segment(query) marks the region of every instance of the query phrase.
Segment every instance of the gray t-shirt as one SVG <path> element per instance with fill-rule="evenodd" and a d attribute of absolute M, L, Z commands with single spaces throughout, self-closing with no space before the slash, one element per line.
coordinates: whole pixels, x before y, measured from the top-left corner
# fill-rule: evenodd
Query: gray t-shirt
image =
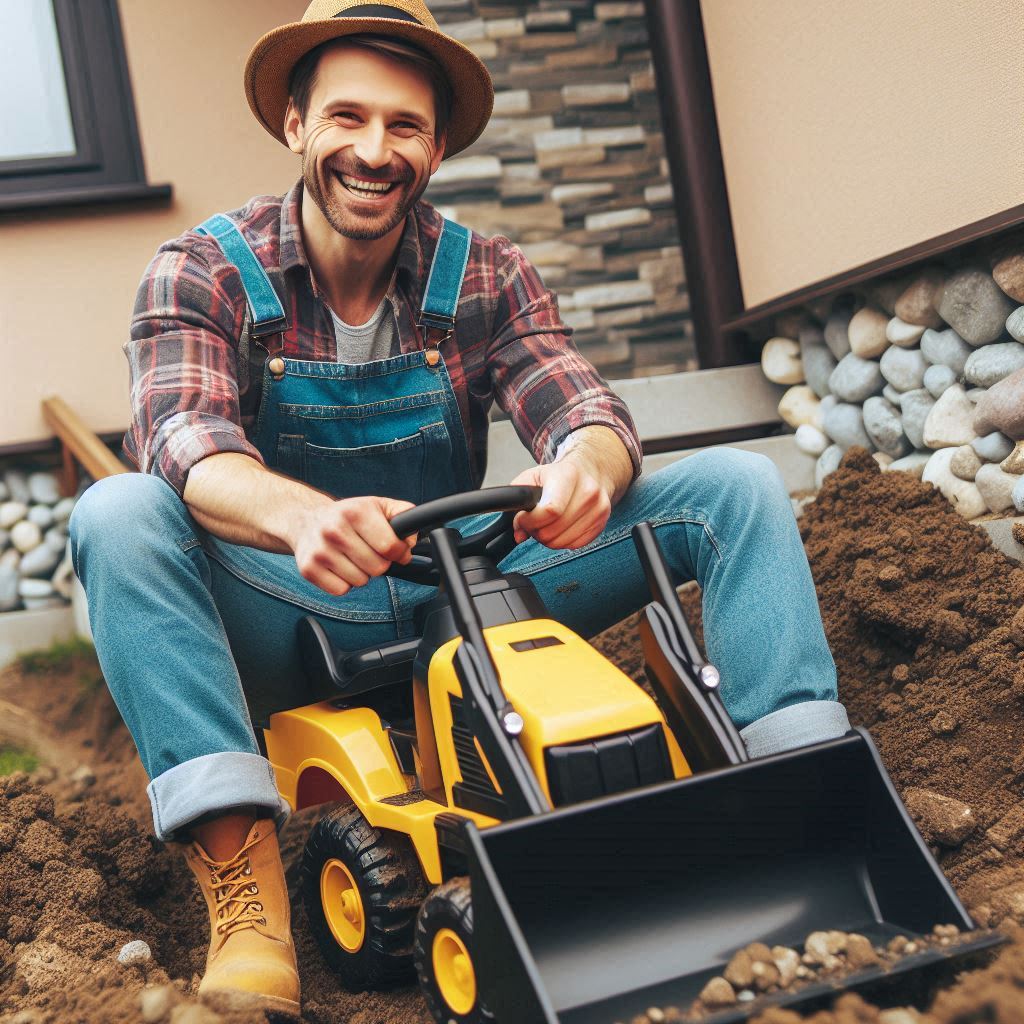
<path fill-rule="evenodd" d="M 331 309 L 331 314 L 337 342 L 337 359 L 339 363 L 356 364 L 389 358 L 397 349 L 398 343 L 393 313 L 385 297 L 377 309 L 365 324 L 354 326 L 345 323 Z"/>

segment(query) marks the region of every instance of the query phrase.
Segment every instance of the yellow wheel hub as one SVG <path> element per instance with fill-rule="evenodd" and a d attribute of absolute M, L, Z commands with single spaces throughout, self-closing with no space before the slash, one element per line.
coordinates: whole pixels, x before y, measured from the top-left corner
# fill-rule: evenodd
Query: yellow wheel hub
<path fill-rule="evenodd" d="M 445 928 L 438 931 L 433 941 L 432 950 L 434 974 L 440 992 L 451 1010 L 460 1015 L 468 1014 L 476 1003 L 477 993 L 475 974 L 469 952 L 462 938 L 451 929 Z"/>
<path fill-rule="evenodd" d="M 320 888 L 322 907 L 331 933 L 342 948 L 351 953 L 358 952 L 364 942 L 366 922 L 361 897 L 353 875 L 341 860 L 331 859 L 325 863 L 321 873 Z"/>

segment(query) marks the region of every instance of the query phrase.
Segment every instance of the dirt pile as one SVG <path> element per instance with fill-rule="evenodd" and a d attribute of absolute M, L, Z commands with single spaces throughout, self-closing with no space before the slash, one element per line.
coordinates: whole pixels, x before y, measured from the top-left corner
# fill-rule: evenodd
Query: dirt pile
<path fill-rule="evenodd" d="M 926 1013 L 881 1011 L 851 993 L 831 1011 L 807 1018 L 815 1024 L 966 1024 L 977 1021 L 1020 1024 L 1024 1019 L 1024 932 L 1015 926 L 1024 916 L 1024 569 L 992 548 L 986 533 L 966 522 L 934 488 L 902 473 L 883 473 L 866 451 L 854 449 L 826 480 L 817 500 L 807 506 L 799 524 L 817 588 L 826 631 L 838 667 L 839 693 L 855 724 L 868 726 L 895 783 L 942 867 L 978 923 L 1007 929 L 1015 941 L 990 967 L 972 972 L 933 1000 Z M 636 637 L 618 627 L 596 641 L 634 676 L 643 659 Z M 681 594 L 690 622 L 700 631 L 700 605 L 691 586 Z M 760 1024 L 797 1024 L 798 1014 L 777 1010 L 764 1014 Z"/>
<path fill-rule="evenodd" d="M 204 967 L 208 929 L 205 909 L 191 873 L 176 851 L 155 841 L 144 773 L 132 742 L 99 675 L 95 657 L 88 645 L 70 644 L 28 658 L 0 674 L 0 739 L 38 750 L 44 763 L 30 777 L 23 774 L 0 779 L 0 1022 L 23 1024 L 137 1024 L 265 1024 L 265 1015 L 233 999 L 193 996 Z M 343 991 L 324 965 L 310 935 L 298 894 L 298 868 L 304 842 L 318 810 L 296 814 L 281 834 L 303 990 L 303 1019 L 309 1024 L 429 1024 L 430 1018 L 417 990 L 354 995 Z M 116 960 L 124 944 L 146 942 L 152 959 L 139 965 L 123 965 Z"/>
<path fill-rule="evenodd" d="M 922 831 L 937 850 L 939 862 L 980 924 L 995 924 L 1010 916 L 1024 919 L 1024 658 L 1024 569 L 992 548 L 985 533 L 964 521 L 932 487 L 901 473 L 882 473 L 866 451 L 853 450 L 801 519 L 801 531 L 819 594 L 826 630 L 838 666 L 840 695 L 855 722 L 870 728 L 888 769 Z"/>
<path fill-rule="evenodd" d="M 170 855 L 135 822 L 112 807 L 93 801 L 64 813 L 56 811 L 53 797 L 19 774 L 0 781 L 0 960 L 5 965 L 0 976 L 0 1006 L 36 1007 L 54 1019 L 67 1020 L 113 1010 L 130 998 L 125 991 L 149 980 L 166 982 L 170 979 L 156 963 L 178 963 L 192 952 L 166 923 L 176 917 L 174 894 L 167 888 Z M 127 969 L 116 962 L 116 955 L 124 944 L 141 936 L 150 945 L 157 962 Z"/>
<path fill-rule="evenodd" d="M 1024 570 L 991 549 L 984 534 L 964 522 L 933 489 L 899 473 L 882 474 L 867 454 L 853 451 L 800 522 L 839 672 L 840 694 L 856 723 L 869 726 L 893 778 L 964 900 L 979 922 L 1009 928 L 1013 919 L 1024 920 L 1024 660 Z M 205 958 L 205 911 L 184 862 L 152 839 L 144 774 L 90 659 L 80 653 L 68 664 L 44 666 L 43 674 L 12 668 L 0 678 L 0 708 L 19 708 L 19 741 L 30 738 L 47 764 L 31 779 L 19 775 L 0 783 L 0 1022 L 26 1024 L 145 1020 L 167 1024 L 240 1024 L 264 1017 L 225 1003 L 198 1003 L 192 994 Z M 1022 1024 L 1024 1011 L 1024 932 L 1015 930 L 1015 940 L 991 966 L 971 972 L 914 1010 L 879 1010 L 852 994 L 810 1019 L 818 1024 Z M 303 983 L 303 1017 L 310 1024 L 430 1024 L 425 1007 L 415 990 L 359 995 L 344 993 L 322 964 L 295 893 L 299 856 L 316 809 L 295 816 L 281 835 Z M 634 619 L 599 637 L 596 643 L 636 678 L 642 671 Z M 153 959 L 131 967 L 116 962 L 124 943 L 146 941 Z M 682 597 L 699 630 L 699 594 L 691 586 Z M 761 1024 L 795 1024 L 800 1018 L 788 1011 L 771 1011 Z"/>
<path fill-rule="evenodd" d="M 833 1009 L 807 1018 L 814 1024 L 1018 1024 L 1024 1016 L 1024 880 L 1024 569 L 992 548 L 986 533 L 964 521 L 934 488 L 902 473 L 882 473 L 866 451 L 854 448 L 827 479 L 816 501 L 807 507 L 800 525 L 839 675 L 839 693 L 855 723 L 868 726 L 890 774 L 943 869 L 979 925 L 1001 926 L 1014 942 L 989 967 L 960 976 L 956 984 L 939 993 L 924 1012 L 877 1009 L 853 994 L 842 998 Z M 760 1024 L 797 1024 L 798 1016 L 781 1010 L 764 1016 Z"/>
<path fill-rule="evenodd" d="M 868 726 L 889 772 L 943 868 L 980 924 L 992 926 L 1009 917 L 1024 920 L 1024 568 L 994 549 L 985 533 L 962 519 L 934 488 L 902 473 L 883 473 L 864 449 L 852 449 L 803 514 L 800 525 L 839 679 L 839 694 L 854 724 Z M 643 664 L 635 629 L 623 624 L 597 638 L 594 643 L 636 677 Z M 680 594 L 695 635 L 701 636 L 700 606 L 692 585 Z"/>
<path fill-rule="evenodd" d="M 50 793 L 21 773 L 0 781 L 0 1018 L 22 1024 L 139 1021 L 169 1021 L 173 1024 L 264 1024 L 264 1014 L 236 999 L 215 996 L 198 1000 L 192 995 L 204 967 L 207 916 L 190 873 L 177 853 L 159 843 L 129 815 L 95 795 L 59 808 Z M 296 889 L 298 859 L 315 811 L 290 822 L 282 838 L 293 905 L 304 996 L 304 1020 L 312 1024 L 426 1024 L 430 1019 L 417 992 L 353 995 L 343 992 L 323 964 L 309 934 Z M 141 941 L 149 948 L 150 958 L 134 965 L 120 963 L 117 956 L 127 943 Z"/>

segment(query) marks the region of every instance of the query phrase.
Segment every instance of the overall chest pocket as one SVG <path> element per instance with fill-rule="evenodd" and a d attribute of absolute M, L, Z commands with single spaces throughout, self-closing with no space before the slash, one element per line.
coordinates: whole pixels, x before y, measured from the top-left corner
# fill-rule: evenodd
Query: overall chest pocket
<path fill-rule="evenodd" d="M 339 499 L 369 495 L 395 498 L 418 504 L 451 493 L 455 490 L 451 438 L 446 422 L 441 419 L 415 427 L 412 432 L 388 441 L 365 443 L 350 447 L 334 447 L 311 442 L 304 433 L 279 433 L 277 446 L 277 465 L 281 471 Z"/>

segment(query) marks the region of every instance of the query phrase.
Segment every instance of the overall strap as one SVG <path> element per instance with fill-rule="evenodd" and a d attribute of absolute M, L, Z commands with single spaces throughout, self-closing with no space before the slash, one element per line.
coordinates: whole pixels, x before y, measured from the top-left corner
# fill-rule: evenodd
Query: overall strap
<path fill-rule="evenodd" d="M 244 423 L 255 418 L 261 397 L 263 372 L 271 349 L 276 353 L 282 349 L 283 340 L 276 345 L 253 345 L 252 340 L 284 332 L 289 327 L 285 310 L 264 268 L 233 220 L 223 214 L 214 214 L 195 229 L 198 234 L 211 236 L 239 273 L 247 301 L 242 330 L 238 343 L 237 369 L 240 412 Z"/>
<path fill-rule="evenodd" d="M 471 231 L 445 217 L 435 251 L 426 285 L 422 307 L 418 319 L 419 327 L 426 329 L 438 329 L 445 332 L 443 340 L 451 334 L 455 325 L 455 314 L 462 286 L 469 255 L 471 239 Z"/>
<path fill-rule="evenodd" d="M 195 229 L 198 234 L 211 236 L 219 246 L 227 259 L 232 262 L 239 272 L 246 295 L 250 321 L 250 335 L 256 338 L 281 332 L 287 328 L 287 318 L 282 304 L 265 270 L 248 243 L 232 219 L 223 214 L 215 214 Z"/>

